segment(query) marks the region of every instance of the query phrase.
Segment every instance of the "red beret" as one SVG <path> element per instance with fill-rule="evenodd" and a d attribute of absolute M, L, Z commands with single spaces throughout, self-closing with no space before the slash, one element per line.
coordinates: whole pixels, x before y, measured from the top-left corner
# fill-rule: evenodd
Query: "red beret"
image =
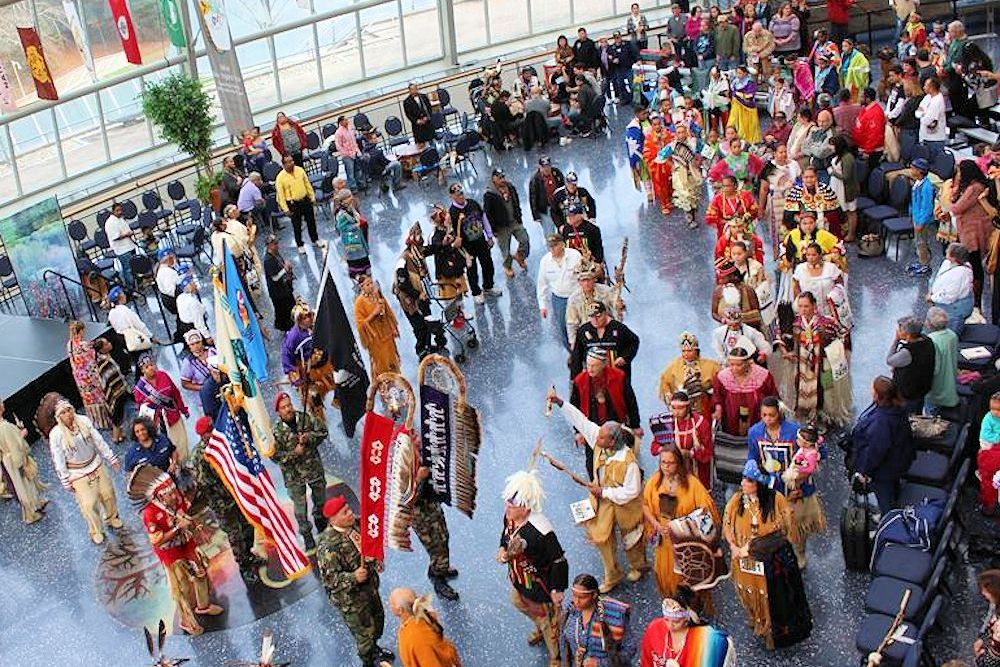
<path fill-rule="evenodd" d="M 346 504 L 346 500 L 343 495 L 338 495 L 327 500 L 323 506 L 323 514 L 325 518 L 330 518 L 337 514 Z"/>
<path fill-rule="evenodd" d="M 196 421 L 195 428 L 196 433 L 200 436 L 213 430 L 213 423 L 210 417 L 206 416 L 202 416 Z"/>
<path fill-rule="evenodd" d="M 274 410 L 277 411 L 279 405 L 283 399 L 288 398 L 290 401 L 290 395 L 286 392 L 280 392 L 276 395 L 274 406 Z"/>

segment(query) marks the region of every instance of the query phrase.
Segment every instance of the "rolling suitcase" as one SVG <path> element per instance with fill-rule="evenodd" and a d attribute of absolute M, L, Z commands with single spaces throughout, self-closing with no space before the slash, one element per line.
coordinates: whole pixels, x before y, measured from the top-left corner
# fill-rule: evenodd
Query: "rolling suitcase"
<path fill-rule="evenodd" d="M 852 490 L 845 502 L 841 515 L 840 528 L 842 547 L 845 565 L 848 569 L 860 571 L 868 571 L 871 556 L 874 534 L 877 529 L 880 517 L 877 505 L 873 505 L 872 496 Z"/>

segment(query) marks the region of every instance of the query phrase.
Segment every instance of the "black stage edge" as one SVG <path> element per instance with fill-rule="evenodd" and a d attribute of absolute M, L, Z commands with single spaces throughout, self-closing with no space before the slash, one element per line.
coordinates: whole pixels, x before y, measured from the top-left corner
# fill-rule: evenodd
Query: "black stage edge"
<path fill-rule="evenodd" d="M 0 395 L 4 400 L 8 420 L 13 421 L 15 415 L 29 430 L 29 440 L 33 441 L 37 436 L 34 426 L 34 413 L 41 399 L 49 391 L 58 391 L 78 407 L 82 406 L 82 400 L 73 379 L 66 348 L 68 337 L 68 324 L 60 320 L 50 320 L 0 314 Z M 89 341 L 105 335 L 111 330 L 107 323 L 85 322 L 85 336 Z M 114 335 L 108 339 L 116 343 Z"/>

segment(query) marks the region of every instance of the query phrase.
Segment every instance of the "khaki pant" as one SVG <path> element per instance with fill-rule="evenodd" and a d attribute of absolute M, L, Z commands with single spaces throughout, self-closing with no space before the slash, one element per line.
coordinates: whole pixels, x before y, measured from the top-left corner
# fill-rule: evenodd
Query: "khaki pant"
<path fill-rule="evenodd" d="M 516 589 L 510 588 L 510 599 L 515 608 L 530 619 L 540 633 L 547 648 L 552 662 L 558 662 L 560 654 L 560 611 L 557 605 L 551 602 L 542 604 L 525 600 Z"/>
<path fill-rule="evenodd" d="M 604 581 L 608 583 L 617 583 L 623 579 L 624 575 L 617 560 L 617 554 L 618 540 L 617 531 L 613 530 L 609 539 L 596 545 L 604 567 Z M 647 567 L 645 551 L 645 542 L 641 537 L 632 548 L 625 549 L 626 556 L 631 570 L 641 571 Z"/>
<path fill-rule="evenodd" d="M 207 609 L 211 604 L 209 596 L 209 582 L 204 566 L 200 563 L 195 563 L 181 559 L 165 567 L 171 597 L 176 604 L 183 625 L 188 629 L 198 631 L 201 627 L 195 615 L 195 609 Z"/>
<path fill-rule="evenodd" d="M 101 463 L 95 471 L 72 482 L 72 488 L 82 515 L 87 523 L 89 536 L 93 539 L 103 536 L 103 530 L 101 512 L 102 507 L 106 523 L 113 528 L 119 528 L 122 524 L 119 518 L 115 491 L 105 465 Z"/>
<path fill-rule="evenodd" d="M 189 440 L 185 420 L 182 416 L 176 423 L 167 427 L 167 437 L 177 450 L 179 458 L 179 462 L 183 462 L 187 460 L 189 452 Z"/>

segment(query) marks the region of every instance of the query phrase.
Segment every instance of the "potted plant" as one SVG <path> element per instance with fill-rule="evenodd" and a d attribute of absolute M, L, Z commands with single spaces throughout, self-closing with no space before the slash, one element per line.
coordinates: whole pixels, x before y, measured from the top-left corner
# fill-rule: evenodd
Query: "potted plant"
<path fill-rule="evenodd" d="M 196 191 L 198 199 L 217 210 L 220 198 L 221 173 L 216 174 L 211 164 L 213 117 L 211 111 L 211 97 L 204 91 L 201 81 L 182 74 L 174 74 L 158 82 L 147 84 L 142 94 L 142 105 L 144 113 L 159 130 L 164 139 L 174 144 L 194 160 L 198 173 Z"/>

